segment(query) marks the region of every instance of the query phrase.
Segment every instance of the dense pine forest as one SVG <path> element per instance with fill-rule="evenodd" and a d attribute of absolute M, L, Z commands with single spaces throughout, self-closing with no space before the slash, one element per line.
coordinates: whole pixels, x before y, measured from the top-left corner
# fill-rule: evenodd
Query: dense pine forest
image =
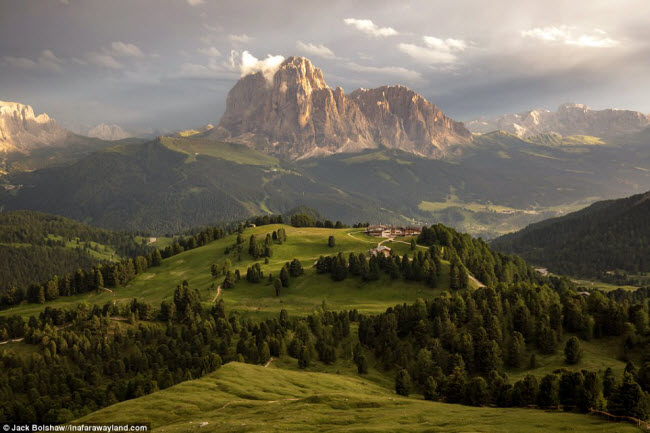
<path fill-rule="evenodd" d="M 0 212 L 0 293 L 12 288 L 24 289 L 33 284 L 40 283 L 56 274 L 61 275 L 75 272 L 79 269 L 87 270 L 95 266 L 150 253 L 155 249 L 137 240 L 134 235 L 97 228 L 59 216 L 30 211 Z"/>
<path fill-rule="evenodd" d="M 636 274 L 650 271 L 650 192 L 622 199 L 599 202 L 580 211 L 561 217 L 533 224 L 518 232 L 501 237 L 491 242 L 494 248 L 506 252 L 520 255 L 533 264 L 548 267 L 551 271 L 561 274 L 610 280 L 615 283 L 624 283 L 625 278 L 615 278 L 616 274 L 630 273 Z"/>

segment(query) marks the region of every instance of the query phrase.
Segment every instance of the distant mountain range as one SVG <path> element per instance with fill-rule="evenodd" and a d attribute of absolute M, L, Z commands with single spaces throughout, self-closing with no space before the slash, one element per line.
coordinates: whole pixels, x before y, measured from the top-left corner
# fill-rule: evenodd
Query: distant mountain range
<path fill-rule="evenodd" d="M 454 152 L 457 147 L 472 142 L 471 134 L 462 124 L 447 117 L 436 107 L 415 92 L 403 86 L 385 86 L 374 89 L 360 89 L 346 95 L 341 87 L 332 90 L 326 83 L 320 70 L 304 57 L 289 57 L 279 67 L 270 81 L 260 72 L 248 75 L 239 80 L 228 95 L 225 112 L 217 128 L 211 131 L 211 136 L 242 142 L 264 152 L 291 159 L 302 159 L 339 153 L 351 153 L 380 148 L 396 149 L 431 158 L 440 158 Z"/>
<path fill-rule="evenodd" d="M 579 135 L 585 135 L 601 137 L 617 137 L 637 133 L 650 126 L 650 116 L 635 111 L 616 109 L 593 110 L 585 105 L 579 104 L 567 103 L 559 106 L 556 112 L 542 109 L 536 109 L 515 114 L 508 114 L 498 117 L 473 120 L 466 123 L 467 128 L 475 133 L 485 133 L 497 130 L 501 130 L 525 138 L 551 133 L 559 134 L 564 136 Z"/>
<path fill-rule="evenodd" d="M 0 178 L 5 191 L 0 194 L 0 209 L 31 209 L 58 214 L 112 229 L 146 230 L 159 234 L 177 232 L 199 225 L 245 218 L 266 213 L 282 213 L 300 204 L 314 208 L 331 220 L 419 224 L 441 222 L 472 234 L 492 238 L 546 218 L 565 214 L 599 200 L 630 195 L 650 189 L 650 128 L 644 127 L 647 117 L 624 110 L 593 111 L 579 105 L 564 106 L 555 113 L 530 112 L 529 133 L 496 131 L 475 135 L 412 90 L 398 85 L 345 93 L 327 86 L 320 70 L 303 57 L 289 57 L 272 75 L 257 73 L 242 77 L 229 93 L 226 110 L 218 125 L 188 130 L 150 140 L 132 138 L 109 141 L 72 134 L 58 127 L 54 121 L 18 104 L 5 117 L 3 136 L 14 150 L 5 152 Z M 104 124 L 96 132 L 105 138 L 119 138 L 120 130 Z"/>

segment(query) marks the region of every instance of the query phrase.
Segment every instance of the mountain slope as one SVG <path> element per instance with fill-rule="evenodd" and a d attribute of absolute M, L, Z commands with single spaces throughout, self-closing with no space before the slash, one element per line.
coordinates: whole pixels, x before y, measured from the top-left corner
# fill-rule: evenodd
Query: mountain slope
<path fill-rule="evenodd" d="M 300 57 L 288 57 L 269 80 L 262 72 L 248 75 L 239 80 L 228 95 L 225 112 L 217 128 L 209 133 L 214 136 L 230 136 L 266 152 L 294 159 L 353 152 L 381 147 L 395 148 L 425 156 L 439 158 L 449 153 L 451 147 L 471 143 L 471 135 L 463 125 L 444 116 L 440 110 L 420 96 L 403 86 L 387 86 L 370 90 L 358 90 L 347 96 L 340 87 L 332 90 L 325 82 L 322 72 L 307 59 Z"/>
<path fill-rule="evenodd" d="M 149 248 L 130 235 L 96 228 L 58 216 L 31 211 L 0 212 L 0 295 L 7 289 L 14 287 L 24 289 L 31 284 L 40 283 L 53 276 L 73 273 L 79 269 L 88 269 L 98 263 L 118 260 L 123 257 L 129 257 L 148 252 Z"/>
<path fill-rule="evenodd" d="M 157 234 L 176 233 L 192 227 L 215 222 L 238 220 L 272 210 L 279 214 L 300 204 L 322 209 L 325 217 L 332 219 L 354 220 L 376 216 L 379 212 L 379 203 L 323 185 L 268 156 L 242 146 L 201 140 L 174 138 L 162 138 L 148 143 L 119 145 L 91 155 L 70 166 L 50 168 L 28 173 L 17 173 L 8 178 L 16 187 L 1 198 L 7 209 L 36 209 L 88 222 L 101 227 L 133 231 L 144 230 Z"/>
<path fill-rule="evenodd" d="M 199 428 L 215 431 L 290 431 L 295 432 L 330 431 L 387 431 L 416 432 L 442 429 L 447 432 L 479 431 L 484 432 L 544 432 L 569 429 L 575 432 L 633 432 L 634 426 L 609 424 L 596 418 L 567 413 L 550 413 L 537 410 L 493 408 L 473 408 L 402 397 L 366 378 L 342 374 L 293 371 L 232 362 L 198 380 L 188 381 L 150 395 L 116 404 L 81 418 L 80 422 L 151 422 L 154 428 L 172 432 L 194 431 Z"/>
<path fill-rule="evenodd" d="M 542 109 L 536 109 L 515 114 L 508 114 L 490 119 L 478 119 L 467 122 L 467 126 L 472 132 L 483 133 L 500 130 L 523 137 L 529 137 L 549 133 L 556 133 L 562 135 L 585 135 L 601 137 L 615 137 L 639 132 L 650 125 L 650 118 L 644 114 L 636 111 L 615 109 L 594 110 L 583 104 L 566 103 L 559 106 L 556 112 Z"/>
<path fill-rule="evenodd" d="M 499 250 L 519 254 L 533 263 L 546 266 L 554 272 L 590 277 L 600 277 L 608 271 L 623 270 L 636 273 L 650 271 L 650 192 L 622 199 L 598 202 L 580 211 L 561 217 L 533 224 L 518 232 L 504 236 L 493 241 L 492 245 Z"/>

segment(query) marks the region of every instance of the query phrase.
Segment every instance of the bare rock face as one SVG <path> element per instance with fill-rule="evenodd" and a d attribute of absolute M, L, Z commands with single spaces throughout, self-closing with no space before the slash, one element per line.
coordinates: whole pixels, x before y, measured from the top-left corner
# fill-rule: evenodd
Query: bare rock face
<path fill-rule="evenodd" d="M 0 152 L 12 152 L 29 153 L 31 150 L 52 145 L 61 145 L 69 133 L 58 125 L 55 120 L 50 118 L 47 114 L 43 114 L 35 116 L 31 106 L 13 102 L 8 102 L 0 101 Z"/>
<path fill-rule="evenodd" d="M 471 134 L 461 122 L 457 122 L 446 116 L 434 105 L 415 92 L 404 86 L 384 86 L 371 90 L 360 89 L 350 94 L 350 98 L 359 106 L 362 112 L 374 127 L 376 141 L 384 147 L 399 149 L 417 154 L 424 157 L 439 158 L 445 156 L 452 147 L 471 141 Z"/>
<path fill-rule="evenodd" d="M 634 111 L 616 109 L 594 110 L 583 104 L 566 103 L 557 108 L 556 112 L 545 110 L 533 110 L 516 114 L 510 114 L 491 119 L 480 119 L 471 121 L 466 124 L 471 131 L 482 133 L 498 130 L 502 130 L 525 138 L 545 133 L 556 133 L 562 135 L 588 135 L 602 137 L 614 137 L 638 132 L 650 125 L 650 118 L 642 113 Z"/>
<path fill-rule="evenodd" d="M 93 127 L 88 130 L 87 136 L 92 137 L 98 138 L 103 140 L 112 141 L 128 138 L 134 136 L 130 134 L 121 127 L 115 124 L 110 124 L 102 123 Z"/>
<path fill-rule="evenodd" d="M 415 93 L 401 86 L 379 88 L 372 91 L 357 91 L 346 97 L 342 88 L 331 89 L 326 83 L 320 70 L 312 65 L 309 60 L 301 57 L 290 57 L 283 62 L 273 76 L 272 81 L 267 80 L 261 72 L 242 77 L 228 94 L 226 110 L 215 132 L 223 136 L 225 130 L 234 140 L 252 144 L 260 150 L 294 159 L 298 159 L 344 152 L 358 152 L 362 150 L 381 146 L 405 150 L 429 157 L 442 157 L 449 146 L 469 142 L 472 136 L 462 125 L 447 118 L 434 106 Z"/>

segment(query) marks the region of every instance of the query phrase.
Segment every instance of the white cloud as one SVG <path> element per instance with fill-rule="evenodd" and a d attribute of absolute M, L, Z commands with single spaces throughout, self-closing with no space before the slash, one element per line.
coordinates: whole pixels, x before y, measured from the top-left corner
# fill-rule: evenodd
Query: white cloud
<path fill-rule="evenodd" d="M 113 56 L 136 57 L 143 57 L 143 54 L 139 47 L 133 44 L 129 43 L 124 43 L 120 41 L 111 43 L 110 52 Z"/>
<path fill-rule="evenodd" d="M 322 44 L 317 45 L 312 43 L 304 43 L 301 41 L 297 41 L 296 45 L 299 50 L 309 55 L 320 57 L 328 59 L 332 59 L 336 58 L 336 57 L 332 50 L 326 46 Z"/>
<path fill-rule="evenodd" d="M 379 67 L 362 65 L 352 62 L 347 64 L 347 67 L 353 71 L 367 73 L 380 74 L 398 77 L 411 82 L 421 81 L 422 77 L 419 72 L 408 69 L 402 67 L 390 66 Z"/>
<path fill-rule="evenodd" d="M 284 57 L 280 55 L 269 55 L 264 59 L 258 59 L 247 51 L 244 51 L 241 56 L 239 67 L 242 77 L 254 73 L 261 72 L 266 79 L 270 82 L 273 80 L 273 76 L 281 64 L 284 60 Z"/>
<path fill-rule="evenodd" d="M 450 38 L 442 39 L 431 36 L 423 36 L 424 46 L 414 44 L 402 43 L 398 44 L 398 49 L 418 61 L 427 64 L 448 64 L 457 62 L 458 58 L 457 54 L 466 50 L 468 46 L 466 42 L 462 40 Z"/>
<path fill-rule="evenodd" d="M 375 37 L 381 37 L 394 36 L 399 34 L 396 30 L 391 27 L 379 27 L 372 21 L 368 19 L 361 19 L 347 18 L 343 20 L 345 24 L 355 27 L 358 30 L 368 35 Z"/>
<path fill-rule="evenodd" d="M 237 34 L 232 34 L 228 36 L 232 43 L 240 43 L 242 44 L 250 42 L 254 40 L 255 38 L 250 36 L 246 34 L 236 35 Z"/>
<path fill-rule="evenodd" d="M 217 48 L 213 46 L 212 46 L 207 47 L 198 49 L 198 52 L 209 57 L 220 57 L 221 53 Z"/>
<path fill-rule="evenodd" d="M 545 42 L 556 43 L 562 43 L 566 45 L 595 48 L 610 48 L 619 45 L 619 41 L 610 38 L 604 30 L 596 28 L 589 32 L 579 32 L 575 26 L 561 25 L 563 26 L 554 26 L 538 27 L 526 30 L 520 32 L 521 36 Z"/>
<path fill-rule="evenodd" d="M 24 57 L 17 57 L 7 56 L 3 57 L 3 62 L 10 66 L 21 69 L 39 69 L 58 72 L 61 71 L 60 65 L 66 62 L 54 55 L 52 51 L 47 49 L 42 51 L 39 57 L 35 60 Z"/>
<path fill-rule="evenodd" d="M 119 62 L 111 55 L 106 53 L 94 52 L 90 52 L 85 55 L 85 59 L 88 63 L 103 67 L 110 69 L 122 69 L 124 66 Z"/>
<path fill-rule="evenodd" d="M 186 0 L 189 5 L 191 6 L 195 6 L 200 5 L 206 2 L 204 1 L 206 0 Z"/>

